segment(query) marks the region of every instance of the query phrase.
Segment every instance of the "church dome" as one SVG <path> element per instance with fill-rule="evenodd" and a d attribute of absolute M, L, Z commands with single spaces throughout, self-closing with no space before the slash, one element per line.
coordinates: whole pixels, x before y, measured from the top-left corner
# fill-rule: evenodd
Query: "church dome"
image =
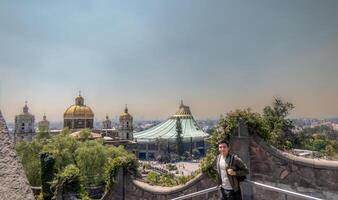
<path fill-rule="evenodd" d="M 70 106 L 65 112 L 64 114 L 64 118 L 92 118 L 94 117 L 94 113 L 93 112 L 89 106 L 84 105 L 84 99 L 80 94 L 75 100 L 75 104 Z"/>
<path fill-rule="evenodd" d="M 132 114 L 131 116 L 128 112 L 127 104 L 124 110 L 124 114 L 123 112 L 120 116 L 120 120 L 122 120 L 133 119 Z"/>
<path fill-rule="evenodd" d="M 27 105 L 27 101 L 26 100 L 25 105 L 23 108 L 23 112 L 20 114 L 16 116 L 32 117 L 34 116 L 30 113 L 29 114 L 29 109 Z"/>

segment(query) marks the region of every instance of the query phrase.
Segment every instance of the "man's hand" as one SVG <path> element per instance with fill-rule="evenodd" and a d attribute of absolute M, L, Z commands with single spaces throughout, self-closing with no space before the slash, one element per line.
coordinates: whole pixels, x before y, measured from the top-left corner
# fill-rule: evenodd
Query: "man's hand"
<path fill-rule="evenodd" d="M 233 169 L 229 168 L 228 170 L 227 168 L 227 173 L 232 176 L 235 176 L 236 174 L 236 173 Z"/>

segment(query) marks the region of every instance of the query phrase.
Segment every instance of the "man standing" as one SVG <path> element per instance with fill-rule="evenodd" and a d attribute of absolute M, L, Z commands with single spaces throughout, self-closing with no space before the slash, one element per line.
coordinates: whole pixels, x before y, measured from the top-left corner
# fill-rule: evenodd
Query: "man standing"
<path fill-rule="evenodd" d="M 221 193 L 222 193 L 221 198 L 223 200 L 241 200 L 241 194 L 240 183 L 239 179 L 245 177 L 249 172 L 249 171 L 244 163 L 237 155 L 233 155 L 229 153 L 230 147 L 228 141 L 223 140 L 218 143 L 219 154 L 217 157 L 217 167 L 218 177 Z"/>

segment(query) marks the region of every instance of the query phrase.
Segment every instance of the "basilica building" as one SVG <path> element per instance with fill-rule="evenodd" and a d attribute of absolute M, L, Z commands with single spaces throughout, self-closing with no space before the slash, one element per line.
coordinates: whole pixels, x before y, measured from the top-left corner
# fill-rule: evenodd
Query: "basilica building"
<path fill-rule="evenodd" d="M 209 136 L 209 134 L 205 132 L 199 127 L 192 114 L 190 110 L 189 106 L 184 105 L 182 101 L 177 112 L 169 118 L 164 122 L 146 130 L 140 132 L 134 133 L 134 137 L 138 144 L 138 155 L 139 159 L 151 160 L 154 159 L 160 155 L 168 155 L 172 153 L 177 153 L 175 148 L 176 144 L 177 134 L 177 127 L 180 123 L 182 134 L 183 146 L 184 152 L 192 152 L 193 148 L 197 150 L 203 155 L 205 154 L 206 144 L 206 140 Z"/>
<path fill-rule="evenodd" d="M 68 107 L 64 113 L 64 128 L 68 127 L 70 130 L 75 131 L 86 128 L 93 129 L 94 123 L 94 114 L 91 108 L 90 107 L 85 105 L 84 102 L 84 98 L 79 93 L 79 97 L 78 95 L 75 100 L 75 104 Z"/>

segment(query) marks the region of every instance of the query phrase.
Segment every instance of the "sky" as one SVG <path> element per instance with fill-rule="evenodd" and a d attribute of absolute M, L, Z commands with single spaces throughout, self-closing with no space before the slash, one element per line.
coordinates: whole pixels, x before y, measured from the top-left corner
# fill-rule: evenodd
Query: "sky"
<path fill-rule="evenodd" d="M 0 5 L 0 108 L 7 121 L 14 121 L 15 114 L 20 114 L 26 100 L 37 121 L 41 120 L 44 113 L 50 121 L 62 121 L 64 110 L 73 103 L 80 90 L 86 105 L 90 106 L 95 114 L 95 119 L 102 120 L 107 115 L 115 119 L 123 110 L 126 103 L 135 119 L 164 119 L 177 111 L 181 98 L 191 109 L 197 119 L 216 118 L 232 110 L 249 107 L 260 113 L 263 107 L 272 103 L 273 97 L 279 96 L 286 101 L 292 102 L 296 108 L 290 117 L 314 117 L 321 118 L 338 117 L 338 0 L 285 0 L 281 1 L 269 0 L 215 0 L 211 1 L 189 0 L 173 0 L 113 1 L 109 0 L 49 1 L 29 1 L 1 0 Z"/>

